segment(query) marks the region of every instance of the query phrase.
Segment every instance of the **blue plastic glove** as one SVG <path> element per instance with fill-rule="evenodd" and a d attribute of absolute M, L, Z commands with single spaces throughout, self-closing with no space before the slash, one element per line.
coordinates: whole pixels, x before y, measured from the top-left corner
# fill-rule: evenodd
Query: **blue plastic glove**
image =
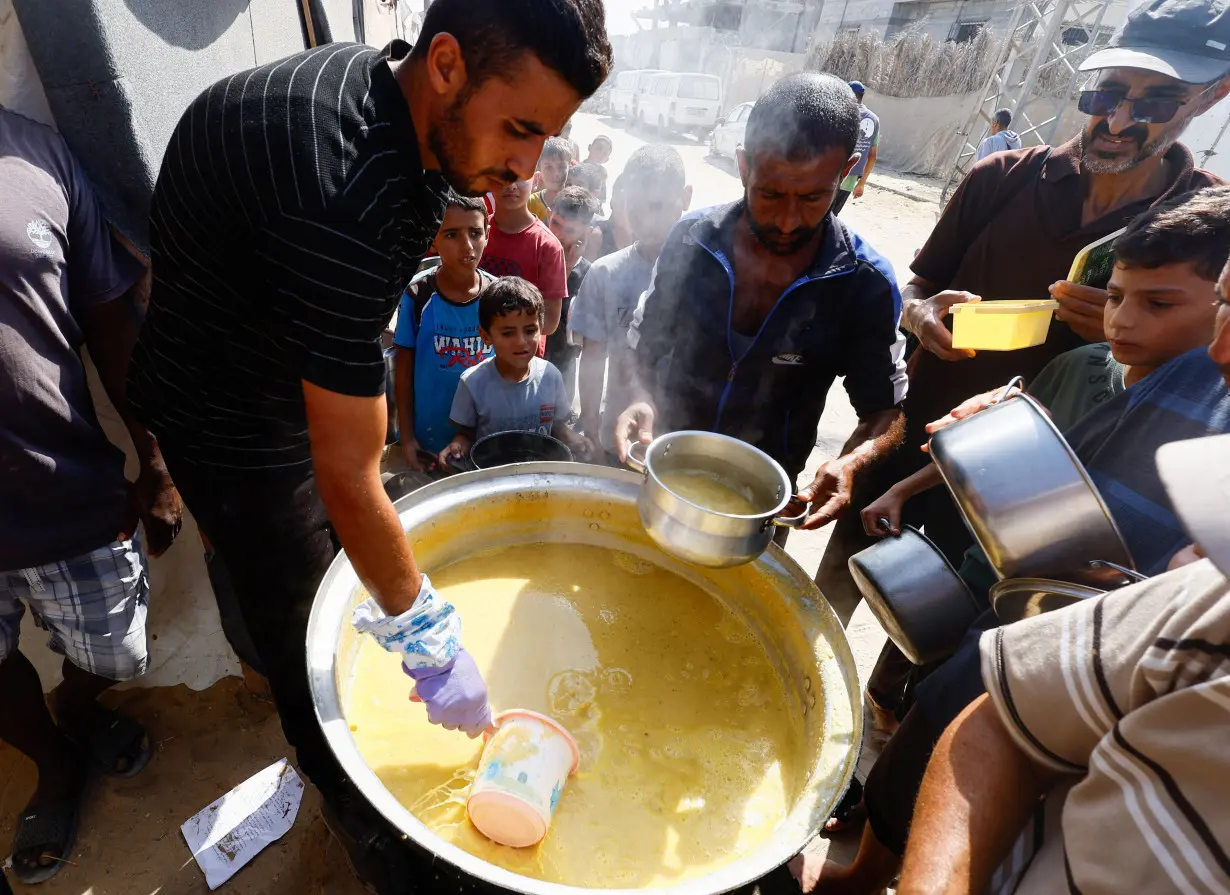
<path fill-rule="evenodd" d="M 413 697 L 424 703 L 428 713 L 428 721 L 450 730 L 461 730 L 474 739 L 492 726 L 492 716 L 488 700 L 487 688 L 474 660 L 463 647 L 448 664 L 440 667 L 409 668 L 403 662 L 403 671 L 417 682 Z"/>

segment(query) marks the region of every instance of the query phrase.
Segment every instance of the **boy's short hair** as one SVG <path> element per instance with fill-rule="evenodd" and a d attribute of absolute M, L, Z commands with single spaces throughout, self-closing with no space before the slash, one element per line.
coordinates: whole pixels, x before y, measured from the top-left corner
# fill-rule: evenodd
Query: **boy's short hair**
<path fill-rule="evenodd" d="M 449 194 L 446 198 L 446 209 L 452 208 L 467 212 L 481 212 L 485 225 L 487 222 L 487 209 L 484 201 L 480 198 L 469 197 L 460 195 L 450 190 Z"/>
<path fill-rule="evenodd" d="M 682 158 L 674 147 L 666 144 L 651 144 L 640 147 L 631 155 L 615 186 L 624 190 L 676 192 L 686 187 L 686 175 Z"/>
<path fill-rule="evenodd" d="M 599 0 L 435 0 L 426 7 L 422 26 L 411 55 L 414 59 L 424 59 L 435 37 L 444 33 L 452 35 L 460 46 L 467 73 L 466 91 L 477 89 L 490 77 L 509 77 L 515 65 L 526 55 L 536 56 L 544 66 L 556 72 L 584 98 L 592 95 L 604 81 L 613 64 L 613 52 L 607 35 L 603 1 Z"/>
<path fill-rule="evenodd" d="M 512 276 L 501 278 L 487 285 L 480 293 L 478 301 L 478 312 L 479 324 L 482 329 L 489 331 L 496 318 L 517 313 L 531 313 L 541 324 L 545 315 L 545 303 L 538 288 L 523 278 Z"/>
<path fill-rule="evenodd" d="M 599 212 L 599 204 L 592 194 L 582 187 L 574 185 L 568 185 L 562 190 L 556 199 L 551 210 L 552 215 L 559 215 L 580 221 L 586 224 L 592 223 L 593 217 Z"/>
<path fill-rule="evenodd" d="M 1201 278 L 1216 282 L 1226 262 L 1227 248 L 1230 243 L 1230 186 L 1218 186 L 1191 192 L 1150 209 L 1134 219 L 1114 244 L 1116 262 L 1126 268 L 1153 269 L 1172 264 L 1190 263 Z"/>
<path fill-rule="evenodd" d="M 572 149 L 568 140 L 562 137 L 550 137 L 545 142 L 539 160 L 538 164 L 541 165 L 543 161 L 553 158 L 561 158 L 570 163 L 575 160 L 572 157 Z"/>
<path fill-rule="evenodd" d="M 576 186 L 592 192 L 600 191 L 605 181 L 605 173 L 600 166 L 592 163 L 582 163 L 573 166 L 567 171 L 566 185 L 571 186 Z"/>
<path fill-rule="evenodd" d="M 613 149 L 613 142 L 611 138 L 604 134 L 597 135 L 591 142 L 591 145 L 599 143 L 605 144 L 609 149 Z"/>
<path fill-rule="evenodd" d="M 756 101 L 747 120 L 744 142 L 746 156 L 750 162 L 758 152 L 763 150 L 792 161 L 812 160 L 835 146 L 849 155 L 854 152 L 859 134 L 861 114 L 859 104 L 847 83 L 831 75 L 807 72 L 792 75 L 778 81 Z"/>

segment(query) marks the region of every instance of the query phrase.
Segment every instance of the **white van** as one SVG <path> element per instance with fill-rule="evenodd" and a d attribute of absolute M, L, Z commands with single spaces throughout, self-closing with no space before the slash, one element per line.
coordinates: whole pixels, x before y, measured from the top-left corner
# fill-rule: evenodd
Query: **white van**
<path fill-rule="evenodd" d="M 666 132 L 691 132 L 702 140 L 707 140 L 718 120 L 721 106 L 721 81 L 717 76 L 700 73 L 664 73 L 651 77 L 642 92 L 636 119 L 644 126 L 657 128 Z"/>
<path fill-rule="evenodd" d="M 637 120 L 638 99 L 644 85 L 654 76 L 663 71 L 655 69 L 622 71 L 615 76 L 610 90 L 609 99 L 611 115 L 616 118 L 627 118 L 633 121 Z"/>

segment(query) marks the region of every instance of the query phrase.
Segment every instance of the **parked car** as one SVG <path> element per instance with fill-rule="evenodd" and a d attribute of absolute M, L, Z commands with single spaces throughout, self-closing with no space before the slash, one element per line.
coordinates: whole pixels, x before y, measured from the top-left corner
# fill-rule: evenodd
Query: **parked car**
<path fill-rule="evenodd" d="M 737 106 L 722 120 L 715 126 L 710 145 L 710 156 L 735 159 L 737 150 L 742 150 L 747 120 L 754 103 L 748 102 Z"/>
<path fill-rule="evenodd" d="M 702 140 L 707 140 L 717 122 L 721 105 L 721 81 L 717 76 L 700 73 L 664 73 L 652 76 L 641 94 L 637 113 L 639 122 L 644 126 L 657 128 L 666 133 L 692 133 Z"/>
<path fill-rule="evenodd" d="M 611 83 L 609 102 L 610 114 L 616 118 L 626 118 L 633 121 L 637 120 L 638 103 L 640 94 L 643 88 L 653 76 L 663 72 L 657 69 L 647 69 L 643 70 L 631 70 L 618 73 Z"/>

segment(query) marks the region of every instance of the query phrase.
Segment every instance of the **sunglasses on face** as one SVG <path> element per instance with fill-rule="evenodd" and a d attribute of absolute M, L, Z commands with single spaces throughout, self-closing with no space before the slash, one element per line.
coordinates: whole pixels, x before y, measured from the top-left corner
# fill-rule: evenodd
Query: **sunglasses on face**
<path fill-rule="evenodd" d="M 1078 100 L 1078 108 L 1082 113 L 1096 117 L 1111 117 L 1123 102 L 1129 104 L 1129 115 L 1134 122 L 1149 124 L 1162 124 L 1170 122 L 1178 112 L 1181 107 L 1188 104 L 1190 100 L 1140 98 L 1134 99 L 1127 97 L 1126 91 L 1118 89 L 1096 89 L 1081 91 Z M 1204 95 L 1207 89 L 1196 98 Z"/>

